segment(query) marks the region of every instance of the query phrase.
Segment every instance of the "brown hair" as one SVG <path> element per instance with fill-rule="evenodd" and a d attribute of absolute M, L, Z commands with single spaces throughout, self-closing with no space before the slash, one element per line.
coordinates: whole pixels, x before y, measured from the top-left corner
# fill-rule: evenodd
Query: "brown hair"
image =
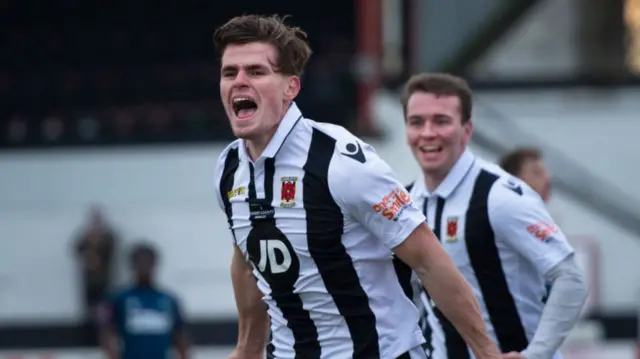
<path fill-rule="evenodd" d="M 471 117 L 472 107 L 472 92 L 467 82 L 462 78 L 448 74 L 440 73 L 424 73 L 413 75 L 406 83 L 401 98 L 401 102 L 406 120 L 407 105 L 410 98 L 414 93 L 419 92 L 430 93 L 439 96 L 455 96 L 459 98 L 460 102 L 461 122 L 465 123 L 469 121 Z"/>
<path fill-rule="evenodd" d="M 273 45 L 277 55 L 276 64 L 272 64 L 278 72 L 287 75 L 301 76 L 304 69 L 312 53 L 307 41 L 307 35 L 301 28 L 288 26 L 284 22 L 287 17 L 255 15 L 245 15 L 232 18 L 214 32 L 214 43 L 221 56 L 228 45 L 240 45 L 258 42 Z"/>
<path fill-rule="evenodd" d="M 509 173 L 514 176 L 518 176 L 523 166 L 527 161 L 532 160 L 538 160 L 542 158 L 542 153 L 539 149 L 527 147 L 523 147 L 510 152 L 502 156 L 499 163 L 502 168 Z"/>

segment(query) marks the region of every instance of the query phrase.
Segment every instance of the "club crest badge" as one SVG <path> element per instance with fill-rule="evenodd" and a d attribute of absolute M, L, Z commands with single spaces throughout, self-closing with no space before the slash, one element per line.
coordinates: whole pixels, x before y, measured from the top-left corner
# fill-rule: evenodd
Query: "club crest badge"
<path fill-rule="evenodd" d="M 296 193 L 296 186 L 298 178 L 294 176 L 292 177 L 282 177 L 281 180 L 282 185 L 281 188 L 281 199 L 280 206 L 286 208 L 290 208 L 296 205 L 295 199 Z"/>
<path fill-rule="evenodd" d="M 446 234 L 446 242 L 454 242 L 458 240 L 457 232 L 458 230 L 458 217 L 448 217 L 447 219 Z"/>

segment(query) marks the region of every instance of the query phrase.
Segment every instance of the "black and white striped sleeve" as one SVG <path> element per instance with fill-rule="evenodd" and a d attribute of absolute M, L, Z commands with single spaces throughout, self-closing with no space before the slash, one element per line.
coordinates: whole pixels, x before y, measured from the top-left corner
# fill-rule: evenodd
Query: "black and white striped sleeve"
<path fill-rule="evenodd" d="M 392 249 L 400 244 L 420 225 L 425 222 L 425 218 L 421 211 L 412 205 L 412 200 L 407 190 L 397 179 L 390 166 L 378 156 L 371 146 L 359 142 L 359 149 L 363 155 L 357 161 L 350 156 L 340 153 L 336 154 L 329 172 L 329 187 L 339 206 L 350 216 L 384 242 L 387 247 Z"/>

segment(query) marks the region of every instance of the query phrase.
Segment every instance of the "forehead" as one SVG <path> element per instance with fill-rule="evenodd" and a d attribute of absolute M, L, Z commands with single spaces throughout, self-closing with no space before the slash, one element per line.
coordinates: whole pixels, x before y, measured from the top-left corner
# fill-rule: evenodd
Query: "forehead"
<path fill-rule="evenodd" d="M 272 45 L 264 43 L 248 43 L 250 44 L 234 45 L 230 45 L 226 47 L 222 56 L 222 67 L 236 66 L 239 67 L 253 65 L 261 65 L 270 66 L 275 63 L 276 57 L 276 53 L 275 49 Z"/>
<path fill-rule="evenodd" d="M 452 117 L 460 113 L 460 101 L 458 97 L 454 95 L 439 95 L 423 92 L 414 92 L 409 98 L 407 104 L 407 117 L 441 114 L 447 115 Z"/>
<path fill-rule="evenodd" d="M 522 169 L 523 171 L 530 170 L 534 171 L 533 170 L 537 171 L 542 170 L 546 170 L 546 168 L 542 159 L 540 158 L 534 158 L 530 157 L 530 158 L 525 159 L 522 164 Z"/>

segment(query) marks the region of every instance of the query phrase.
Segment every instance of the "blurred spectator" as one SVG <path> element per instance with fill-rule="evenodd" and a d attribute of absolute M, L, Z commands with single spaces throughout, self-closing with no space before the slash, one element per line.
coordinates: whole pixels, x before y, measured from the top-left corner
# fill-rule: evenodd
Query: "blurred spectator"
<path fill-rule="evenodd" d="M 85 309 L 85 319 L 87 324 L 92 326 L 95 321 L 98 306 L 104 298 L 107 293 L 112 281 L 112 267 L 115 247 L 117 239 L 115 233 L 106 222 L 102 211 L 98 206 L 93 206 L 89 211 L 86 225 L 81 231 L 75 242 L 75 249 L 80 265 L 82 277 L 82 286 Z"/>
<path fill-rule="evenodd" d="M 179 359 L 186 359 L 188 349 L 186 332 L 181 309 L 176 297 L 156 286 L 155 278 L 158 255 L 154 247 L 145 243 L 140 243 L 133 248 L 130 254 L 130 263 L 134 276 L 134 283 L 129 287 L 119 292 L 108 300 L 101 311 L 100 320 L 102 326 L 101 343 L 108 359 L 164 359 L 168 357 L 168 352 L 172 347 L 176 349 Z"/>
<path fill-rule="evenodd" d="M 28 129 L 25 119 L 20 116 L 15 115 L 8 121 L 6 131 L 6 141 L 13 144 L 25 142 L 26 138 Z"/>
<path fill-rule="evenodd" d="M 170 131 L 171 123 L 173 119 L 172 114 L 164 105 L 150 105 L 145 108 L 146 117 L 146 124 L 145 124 L 148 129 L 148 136 L 153 139 L 157 139 L 168 135 Z"/>
<path fill-rule="evenodd" d="M 550 199 L 551 191 L 551 182 L 549 173 L 544 163 L 542 153 L 539 149 L 533 148 L 519 148 L 504 155 L 500 161 L 500 166 L 509 173 L 521 179 L 540 195 L 542 199 L 546 202 Z"/>
<path fill-rule="evenodd" d="M 121 108 L 115 115 L 113 120 L 115 129 L 115 134 L 117 138 L 122 139 L 128 139 L 132 137 L 135 133 L 136 124 L 136 120 L 135 116 L 130 108 Z"/>
<path fill-rule="evenodd" d="M 525 182 L 535 191 L 538 193 L 544 202 L 548 202 L 550 198 L 551 186 L 550 175 L 544 163 L 541 150 L 534 148 L 522 147 L 506 154 L 500 159 L 500 165 L 504 170 Z M 551 290 L 551 283 L 546 283 L 546 293 L 542 300 L 546 303 L 549 294 Z"/>
<path fill-rule="evenodd" d="M 77 124 L 77 132 L 79 137 L 84 141 L 95 141 L 98 137 L 100 133 L 100 125 L 99 121 L 95 118 L 91 116 L 87 116 L 80 118 Z"/>
<path fill-rule="evenodd" d="M 47 142 L 58 142 L 63 135 L 64 129 L 64 124 L 62 120 L 58 117 L 54 116 L 49 116 L 44 119 L 42 123 L 42 134 Z"/>

